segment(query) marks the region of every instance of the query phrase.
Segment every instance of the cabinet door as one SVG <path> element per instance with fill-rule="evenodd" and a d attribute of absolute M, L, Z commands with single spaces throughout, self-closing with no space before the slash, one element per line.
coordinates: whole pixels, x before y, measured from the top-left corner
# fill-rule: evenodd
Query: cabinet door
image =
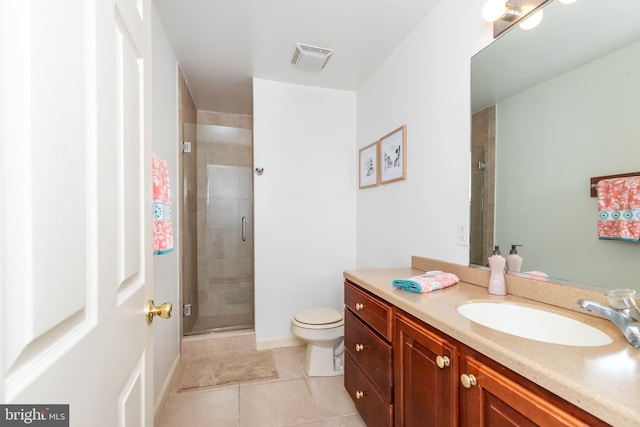
<path fill-rule="evenodd" d="M 434 330 L 426 327 L 414 319 L 397 312 L 395 319 L 394 355 L 395 425 L 409 427 L 413 426 L 426 427 L 430 426 L 437 427 L 456 426 L 458 421 L 457 348 Z"/>
<path fill-rule="evenodd" d="M 460 399 L 461 411 L 461 425 L 470 427 L 495 426 L 583 426 L 591 425 L 580 420 L 556 405 L 552 401 L 529 390 L 498 372 L 472 356 L 460 356 L 460 373 L 467 376 L 461 383 Z"/>

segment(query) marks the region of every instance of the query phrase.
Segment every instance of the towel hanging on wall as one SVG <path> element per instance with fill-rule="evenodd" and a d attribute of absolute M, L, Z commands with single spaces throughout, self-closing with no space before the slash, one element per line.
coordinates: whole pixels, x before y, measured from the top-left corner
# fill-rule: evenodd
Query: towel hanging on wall
<path fill-rule="evenodd" d="M 153 254 L 156 255 L 170 253 L 173 249 L 173 227 L 171 218 L 172 214 L 171 201 L 171 195 L 169 181 L 168 165 L 166 161 L 154 153 L 152 157 L 153 193 Z"/>
<path fill-rule="evenodd" d="M 598 221 L 598 237 L 602 240 L 623 240 L 636 242 L 640 241 L 640 176 L 629 177 L 600 180 L 597 184 L 599 220 Z"/>

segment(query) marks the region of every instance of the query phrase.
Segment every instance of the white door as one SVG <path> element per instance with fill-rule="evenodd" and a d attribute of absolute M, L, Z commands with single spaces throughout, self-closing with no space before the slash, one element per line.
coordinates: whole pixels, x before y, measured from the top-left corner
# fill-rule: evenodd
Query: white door
<path fill-rule="evenodd" d="M 4 404 L 70 404 L 70 426 L 149 426 L 153 425 L 151 331 L 143 312 L 146 300 L 151 297 L 151 249 L 150 70 L 150 0 L 0 0 L 0 50 L 2 54 L 0 85 L 1 187 L 0 267 L 2 272 L 2 327 L 0 335 L 2 369 L 0 399 Z"/>

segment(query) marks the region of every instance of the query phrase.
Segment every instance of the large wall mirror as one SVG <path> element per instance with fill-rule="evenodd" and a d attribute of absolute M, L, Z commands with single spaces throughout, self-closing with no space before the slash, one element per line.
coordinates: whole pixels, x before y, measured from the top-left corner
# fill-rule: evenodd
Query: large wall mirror
<path fill-rule="evenodd" d="M 640 0 L 580 0 L 569 5 L 553 0 L 544 7 L 544 19 L 536 29 L 525 31 L 516 27 L 504 34 L 471 59 L 472 151 L 471 264 L 486 265 L 493 245 L 500 245 L 503 255 L 507 257 L 511 244 L 524 245 L 517 250 L 523 258 L 522 271 L 542 271 L 555 281 L 600 288 L 640 288 L 640 243 L 599 240 L 597 236 L 597 199 L 590 196 L 590 177 L 640 171 Z"/>

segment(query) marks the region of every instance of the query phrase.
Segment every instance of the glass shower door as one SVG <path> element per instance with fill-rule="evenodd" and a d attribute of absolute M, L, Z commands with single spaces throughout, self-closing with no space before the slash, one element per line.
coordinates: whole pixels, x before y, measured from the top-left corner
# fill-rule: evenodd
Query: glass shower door
<path fill-rule="evenodd" d="M 181 219 L 183 331 L 184 335 L 236 329 L 250 329 L 254 327 L 253 188 L 252 159 L 252 133 L 250 129 L 216 125 L 198 124 L 189 129 L 189 137 L 194 139 L 193 152 L 183 153 L 182 170 L 184 200 Z"/>
<path fill-rule="evenodd" d="M 253 282 L 253 223 L 252 200 L 252 176 L 251 167 L 220 165 L 207 165 L 207 188 L 205 228 L 204 233 L 201 226 L 198 235 L 198 318 L 195 323 L 194 332 L 217 330 L 252 328 L 254 323 Z"/>
<path fill-rule="evenodd" d="M 486 259 L 485 242 L 486 234 L 484 231 L 485 213 L 484 202 L 485 172 L 486 166 L 484 146 L 472 146 L 471 161 L 471 194 L 470 205 L 471 219 L 470 226 L 470 263 L 475 264 L 483 265 L 487 263 Z"/>

